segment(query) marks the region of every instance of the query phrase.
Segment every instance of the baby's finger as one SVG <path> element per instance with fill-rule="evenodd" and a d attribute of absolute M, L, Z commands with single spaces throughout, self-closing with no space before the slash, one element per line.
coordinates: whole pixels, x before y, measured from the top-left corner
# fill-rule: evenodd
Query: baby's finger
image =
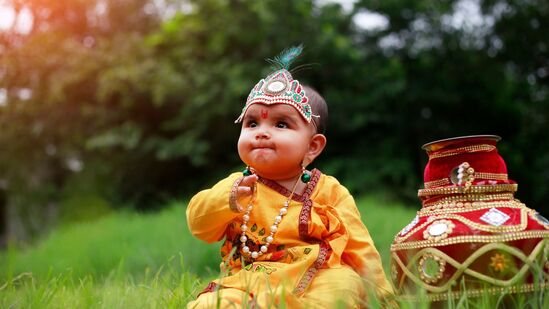
<path fill-rule="evenodd" d="M 242 197 L 248 196 L 252 194 L 252 188 L 245 186 L 241 186 L 237 188 L 237 194 Z"/>
<path fill-rule="evenodd" d="M 252 175 L 243 177 L 242 181 L 240 184 L 240 186 L 252 187 L 257 181 L 258 180 L 258 176 L 254 174 Z"/>

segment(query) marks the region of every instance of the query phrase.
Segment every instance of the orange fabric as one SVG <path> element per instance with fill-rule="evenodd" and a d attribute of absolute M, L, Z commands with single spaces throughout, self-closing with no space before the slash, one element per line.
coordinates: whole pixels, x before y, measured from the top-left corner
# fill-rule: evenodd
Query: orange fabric
<path fill-rule="evenodd" d="M 330 293 L 322 291 L 340 291 L 351 297 L 350 303 L 356 303 L 365 296 L 364 288 L 375 291 L 378 296 L 384 296 L 393 292 L 384 274 L 379 255 L 367 230 L 362 222 L 354 201 L 347 189 L 331 176 L 321 175 L 309 197 L 312 202 L 308 224 L 308 238 L 303 240 L 300 236 L 298 227 L 302 213 L 303 203 L 292 200 L 287 213 L 280 224 L 268 252 L 252 263 L 243 265 L 240 253 L 240 242 L 242 214 L 231 211 L 228 204 L 230 188 L 241 173 L 234 173 L 211 188 L 200 192 L 193 197 L 187 208 L 187 218 L 190 229 L 193 235 L 209 243 L 225 239 L 221 249 L 222 258 L 221 269 L 221 278 L 216 281 L 228 295 L 243 295 L 230 290 L 252 293 L 260 307 L 277 304 L 282 294 L 287 304 L 292 304 L 292 308 L 321 303 L 328 305 L 337 302 L 337 293 Z M 262 183 L 257 184 L 257 198 L 249 220 L 247 236 L 253 243 L 248 244 L 252 250 L 257 250 L 256 245 L 265 243 L 263 238 L 268 236 L 270 227 L 287 197 L 273 188 Z M 203 293 L 196 301 L 189 303 L 189 308 L 199 308 L 208 301 L 212 301 L 212 293 Z M 231 297 L 232 301 L 239 297 Z"/>

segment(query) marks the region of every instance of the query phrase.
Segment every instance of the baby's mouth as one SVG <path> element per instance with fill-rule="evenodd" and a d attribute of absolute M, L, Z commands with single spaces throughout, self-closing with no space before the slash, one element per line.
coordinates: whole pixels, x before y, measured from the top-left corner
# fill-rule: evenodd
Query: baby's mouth
<path fill-rule="evenodd" d="M 253 144 L 252 149 L 259 149 L 257 150 L 266 149 L 273 149 L 275 148 L 271 145 L 261 144 L 257 144 L 259 145 L 254 145 Z"/>

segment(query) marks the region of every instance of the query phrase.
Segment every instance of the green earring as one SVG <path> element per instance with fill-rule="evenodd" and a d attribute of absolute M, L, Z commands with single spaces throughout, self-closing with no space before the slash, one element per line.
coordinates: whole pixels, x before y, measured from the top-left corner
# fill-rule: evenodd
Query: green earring
<path fill-rule="evenodd" d="M 303 183 L 307 183 L 311 180 L 311 176 L 303 166 L 302 170 L 303 169 L 302 171 L 301 180 Z"/>
<path fill-rule="evenodd" d="M 242 171 L 244 172 L 242 172 L 244 176 L 249 176 L 253 174 L 249 166 L 248 166 Z"/>

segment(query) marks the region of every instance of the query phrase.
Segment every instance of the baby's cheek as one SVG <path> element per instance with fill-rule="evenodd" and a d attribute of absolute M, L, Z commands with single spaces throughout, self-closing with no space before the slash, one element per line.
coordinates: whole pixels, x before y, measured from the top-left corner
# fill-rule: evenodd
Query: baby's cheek
<path fill-rule="evenodd" d="M 240 138 L 237 144 L 237 148 L 240 159 L 244 161 L 247 153 L 246 150 L 246 143 L 243 141 L 241 141 Z"/>

